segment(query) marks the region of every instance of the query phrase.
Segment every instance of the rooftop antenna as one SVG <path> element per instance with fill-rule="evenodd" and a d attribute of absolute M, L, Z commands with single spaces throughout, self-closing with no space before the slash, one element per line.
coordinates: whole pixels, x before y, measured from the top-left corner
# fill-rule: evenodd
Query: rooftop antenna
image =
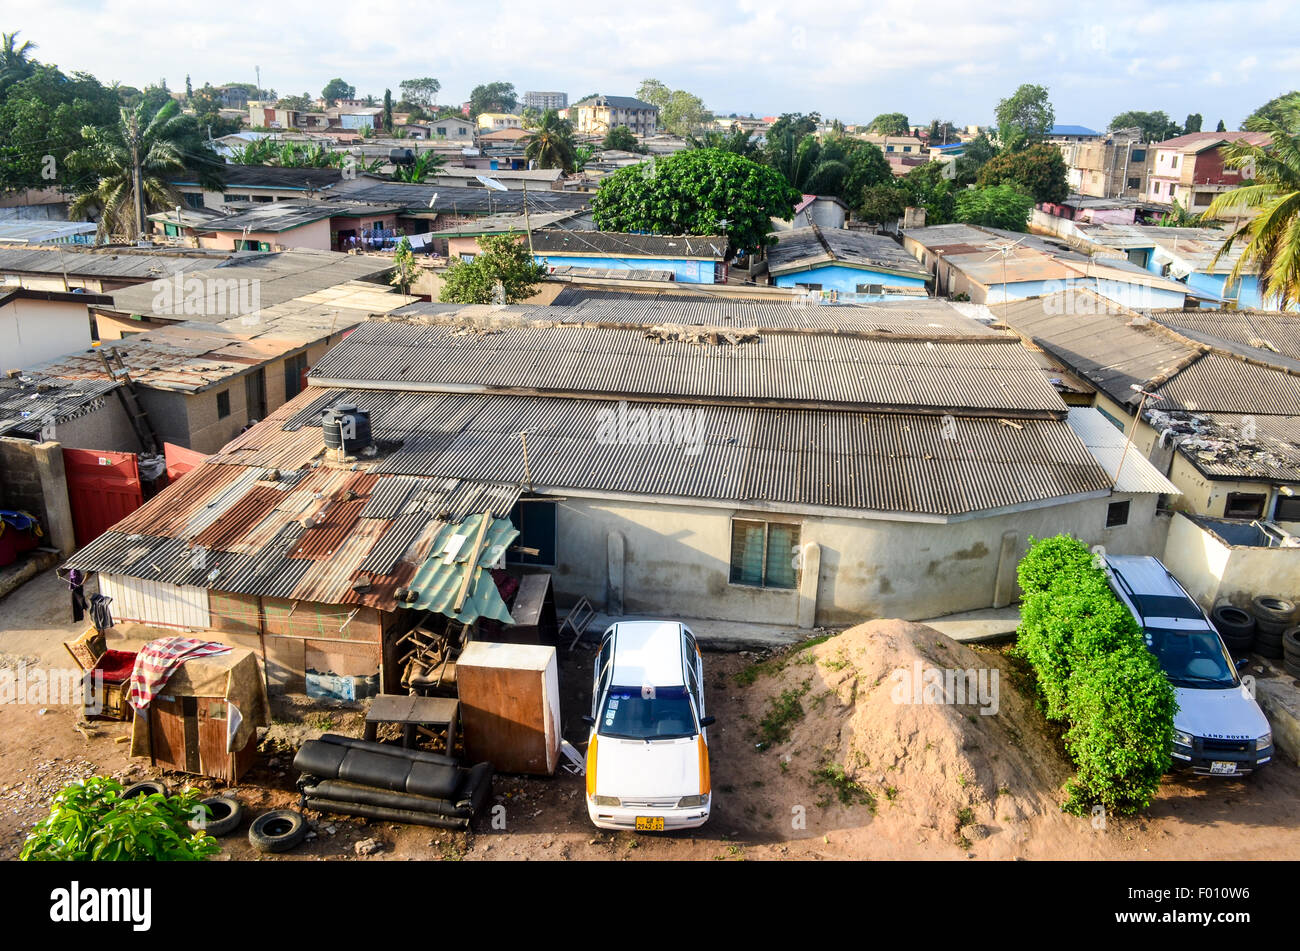
<path fill-rule="evenodd" d="M 1159 394 L 1147 391 L 1140 384 L 1131 384 L 1130 389 L 1142 395 L 1138 406 L 1134 424 L 1129 430 L 1125 444 L 1115 476 L 1114 482 L 1118 485 L 1119 479 L 1127 453 L 1133 437 L 1133 433 L 1142 420 L 1142 414 L 1144 405 L 1147 400 L 1157 401 L 1162 398 Z"/>
<path fill-rule="evenodd" d="M 1003 323 L 1006 324 L 1008 301 L 1008 288 L 1006 275 L 1007 257 L 1016 247 L 1026 240 L 1027 236 L 1009 244 L 988 244 L 985 248 L 996 252 L 985 260 L 989 261 L 1000 254 L 1002 260 Z"/>

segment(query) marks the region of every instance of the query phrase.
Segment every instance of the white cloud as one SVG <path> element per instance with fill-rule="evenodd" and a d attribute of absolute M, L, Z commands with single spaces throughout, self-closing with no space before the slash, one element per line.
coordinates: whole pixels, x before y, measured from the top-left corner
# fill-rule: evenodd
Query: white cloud
<path fill-rule="evenodd" d="M 460 103 L 477 83 L 504 80 L 526 88 L 566 89 L 574 97 L 595 91 L 630 94 L 650 75 L 701 95 L 712 109 L 765 113 L 814 110 L 861 122 L 882 111 L 903 110 L 920 122 L 939 115 L 963 122 L 989 122 L 997 101 L 1026 81 L 1049 86 L 1059 121 L 1098 126 L 1125 109 L 1163 109 L 1172 115 L 1196 111 L 1235 122 L 1290 82 L 1282 78 L 1300 62 L 1300 40 L 1294 30 L 1262 29 L 1261 24 L 1294 22 L 1285 0 L 1183 4 L 1157 0 L 1135 13 L 1131 3 L 1104 0 L 1083 12 L 1022 0 L 981 8 L 962 0 L 843 2 L 839 0 L 734 0 L 711 4 L 666 0 L 632 6 L 594 5 L 542 9 L 522 0 L 416 6 L 359 6 L 339 0 L 189 4 L 166 0 L 53 0 L 32 8 L 22 36 L 39 44 L 38 59 L 138 86 L 163 78 L 179 89 L 187 72 L 197 82 L 252 81 L 260 64 L 263 83 L 283 94 L 318 90 L 335 75 L 376 96 L 413 76 L 434 75 L 442 81 L 444 102 Z M 1214 56 L 1173 51 L 1204 51 L 1207 35 L 1214 39 Z M 1236 61 L 1229 83 L 1220 71 Z M 1259 62 L 1282 66 L 1260 71 Z"/>

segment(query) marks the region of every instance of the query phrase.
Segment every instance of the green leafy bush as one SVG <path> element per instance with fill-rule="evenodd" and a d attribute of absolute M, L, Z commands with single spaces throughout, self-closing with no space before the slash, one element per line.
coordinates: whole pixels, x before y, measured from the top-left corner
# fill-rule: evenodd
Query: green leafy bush
<path fill-rule="evenodd" d="M 172 861 L 200 860 L 221 850 L 212 835 L 191 830 L 187 824 L 198 814 L 200 793 L 191 789 L 172 796 L 153 794 L 122 799 L 123 785 L 109 777 L 94 777 L 64 788 L 55 796 L 49 816 L 39 822 L 28 836 L 19 859 L 26 861 Z"/>
<path fill-rule="evenodd" d="M 1024 596 L 1016 650 L 1033 666 L 1049 719 L 1068 722 L 1065 744 L 1078 772 L 1067 788 L 1066 810 L 1079 813 L 1095 802 L 1120 813 L 1145 808 L 1170 763 L 1173 721 L 1177 706 L 1172 685 L 1146 647 L 1140 629 L 1129 611 L 1111 592 L 1104 573 L 1089 550 L 1078 540 L 1063 535 L 1041 540 L 1031 539 L 1030 549 L 1018 566 L 1018 576 Z"/>

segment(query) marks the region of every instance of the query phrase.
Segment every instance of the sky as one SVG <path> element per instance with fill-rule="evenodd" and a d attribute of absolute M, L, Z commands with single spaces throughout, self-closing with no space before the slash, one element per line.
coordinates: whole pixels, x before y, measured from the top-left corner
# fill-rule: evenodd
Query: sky
<path fill-rule="evenodd" d="M 1300 86 L 1300 19 L 1293 2 L 1107 2 L 1067 6 L 1008 0 L 986 7 L 950 0 L 797 0 L 744 0 L 579 3 L 498 2 L 364 5 L 331 0 L 200 3 L 185 0 L 45 0 L 7 11 L 2 27 L 36 43 L 38 60 L 139 87 L 165 79 L 172 90 L 183 89 L 187 72 L 196 86 L 257 79 L 280 95 L 318 92 L 335 76 L 378 98 L 407 78 L 433 76 L 441 81 L 440 103 L 459 105 L 480 82 L 511 81 L 519 93 L 532 89 L 566 91 L 571 102 L 586 94 L 631 95 L 648 76 L 698 95 L 715 113 L 773 115 L 796 110 L 863 124 L 881 112 L 904 112 L 916 124 L 940 117 L 961 125 L 993 123 L 996 103 L 1025 82 L 1047 86 L 1058 123 L 1105 129 L 1113 115 L 1130 109 L 1163 110 L 1180 124 L 1189 113 L 1201 113 L 1207 130 L 1222 118 L 1232 130 L 1261 103 Z"/>

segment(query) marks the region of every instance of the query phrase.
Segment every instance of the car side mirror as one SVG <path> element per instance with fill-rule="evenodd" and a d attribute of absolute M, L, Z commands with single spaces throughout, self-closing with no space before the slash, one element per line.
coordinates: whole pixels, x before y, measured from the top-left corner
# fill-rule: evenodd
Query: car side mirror
<path fill-rule="evenodd" d="M 590 726 L 594 726 L 596 722 L 596 718 L 591 715 L 584 715 L 580 718 L 582 722 Z"/>
<path fill-rule="evenodd" d="M 700 720 L 700 728 L 706 728 L 715 724 L 716 722 L 716 717 L 712 716 L 706 716 Z"/>

